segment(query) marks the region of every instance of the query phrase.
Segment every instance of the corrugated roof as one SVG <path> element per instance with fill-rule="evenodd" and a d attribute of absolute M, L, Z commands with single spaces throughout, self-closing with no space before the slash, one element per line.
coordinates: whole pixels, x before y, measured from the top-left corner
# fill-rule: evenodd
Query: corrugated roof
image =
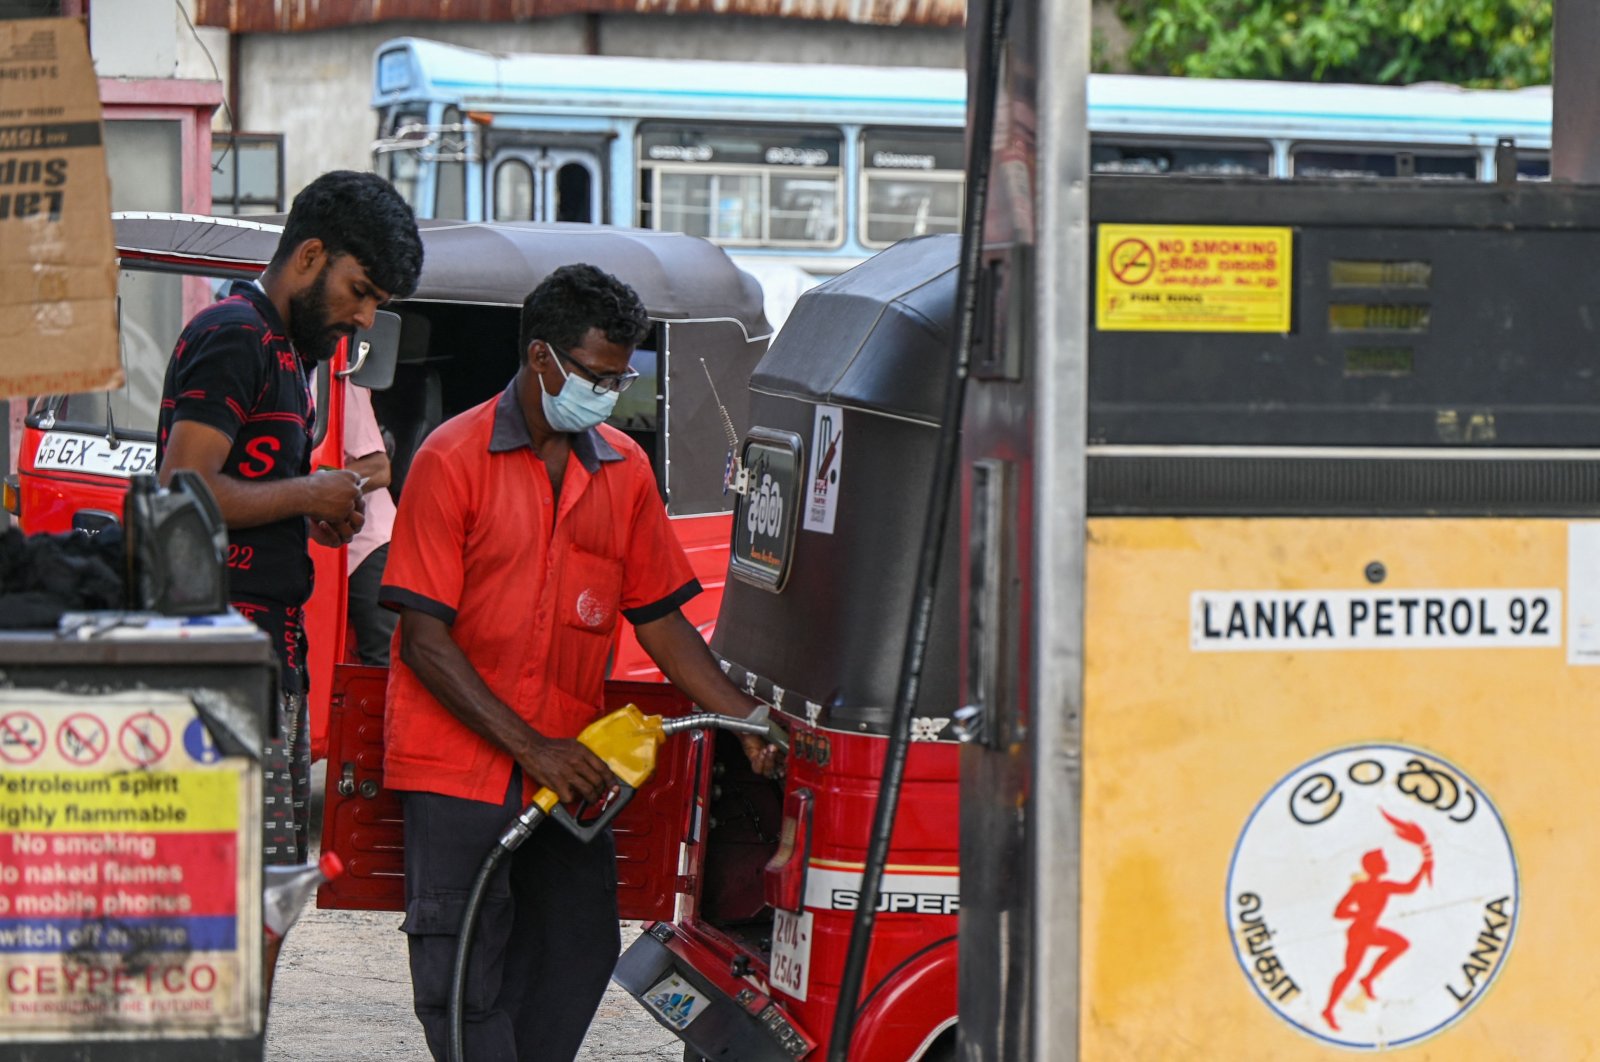
<path fill-rule="evenodd" d="M 669 14 L 791 18 L 866 24 L 942 27 L 962 25 L 965 15 L 966 0 L 197 0 L 197 24 L 223 28 L 239 33 L 320 30 L 387 21 L 471 22 L 511 22 L 578 14 Z"/>

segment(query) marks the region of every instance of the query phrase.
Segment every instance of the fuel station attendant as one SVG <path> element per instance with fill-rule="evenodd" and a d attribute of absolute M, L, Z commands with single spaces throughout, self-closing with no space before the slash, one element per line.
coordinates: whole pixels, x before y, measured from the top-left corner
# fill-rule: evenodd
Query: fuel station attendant
<path fill-rule="evenodd" d="M 704 708 L 742 717 L 756 704 L 725 678 L 699 634 L 678 609 L 700 590 L 667 519 L 648 458 L 624 433 L 602 423 L 635 375 L 627 363 L 650 325 L 633 289 L 592 266 L 574 264 L 555 271 L 524 301 L 520 331 L 521 367 L 503 394 L 436 428 L 414 457 L 397 516 L 380 601 L 401 612 L 398 659 L 391 668 L 385 724 L 385 784 L 401 794 L 405 820 L 406 917 L 415 1007 L 435 1059 L 448 1059 L 448 986 L 466 894 L 488 848 L 542 784 L 562 798 L 600 799 L 614 780 L 605 764 L 574 738 L 601 711 L 606 665 L 620 617 L 634 624 L 638 640 L 672 682 Z M 609 830 L 588 845 L 554 826 L 540 829 L 500 867 L 484 901 L 466 980 L 465 1055 L 475 1062 L 570 1060 L 577 1053 L 619 954 L 615 853 Z M 745 750 L 757 771 L 772 774 L 777 750 L 745 735 Z"/>

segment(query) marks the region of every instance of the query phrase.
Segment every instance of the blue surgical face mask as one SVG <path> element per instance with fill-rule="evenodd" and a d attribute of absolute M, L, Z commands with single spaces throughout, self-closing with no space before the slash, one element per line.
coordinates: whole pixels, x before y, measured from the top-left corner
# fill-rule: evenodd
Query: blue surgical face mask
<path fill-rule="evenodd" d="M 552 350 L 552 357 L 564 380 L 561 390 L 553 396 L 546 391 L 541 376 L 539 380 L 542 408 L 547 421 L 554 430 L 562 432 L 580 432 L 592 429 L 607 419 L 613 412 L 619 397 L 616 391 L 596 392 L 592 383 L 568 373 Z"/>

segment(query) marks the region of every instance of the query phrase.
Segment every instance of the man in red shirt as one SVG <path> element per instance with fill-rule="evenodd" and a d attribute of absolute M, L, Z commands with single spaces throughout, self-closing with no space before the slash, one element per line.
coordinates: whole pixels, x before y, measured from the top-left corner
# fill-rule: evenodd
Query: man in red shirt
<path fill-rule="evenodd" d="M 671 681 L 705 709 L 743 716 L 757 703 L 731 684 L 679 607 L 700 589 L 670 527 L 649 460 L 624 433 L 602 423 L 635 376 L 628 361 L 650 325 L 633 289 L 590 265 L 557 269 L 524 302 L 520 329 L 521 367 L 503 394 L 436 428 L 413 459 L 398 510 L 380 601 L 400 611 L 399 658 L 391 668 L 385 724 L 385 785 L 400 792 L 405 815 L 406 918 L 415 1006 L 436 1060 L 448 1058 L 447 1003 L 451 968 L 466 894 L 488 848 L 541 785 L 554 789 L 562 799 L 599 799 L 614 780 L 605 764 L 574 738 L 601 711 L 604 675 L 619 616 L 634 624 L 638 640 Z M 466 982 L 465 1057 L 481 1062 L 575 1057 L 619 953 L 615 855 L 609 832 L 586 846 L 556 827 L 539 830 L 502 865 L 485 898 Z M 758 772 L 772 774 L 777 750 L 745 735 L 745 750 Z"/>

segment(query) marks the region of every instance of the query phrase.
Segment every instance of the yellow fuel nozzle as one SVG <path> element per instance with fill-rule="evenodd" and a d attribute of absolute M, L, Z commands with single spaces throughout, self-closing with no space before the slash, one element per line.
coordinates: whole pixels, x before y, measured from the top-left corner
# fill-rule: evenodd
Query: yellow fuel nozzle
<path fill-rule="evenodd" d="M 725 729 L 762 736 L 786 749 L 787 740 L 781 729 L 770 721 L 765 704 L 746 719 L 705 712 L 670 718 L 645 714 L 630 703 L 587 725 L 577 739 L 604 761 L 620 783 L 620 792 L 610 798 L 601 815 L 582 824 L 559 804 L 559 796 L 547 786 L 536 791 L 532 805 L 561 822 L 570 831 L 586 841 L 602 830 L 631 798 L 632 794 L 651 777 L 656 767 L 657 750 L 669 734 L 698 729 Z"/>
<path fill-rule="evenodd" d="M 611 712 L 590 724 L 580 733 L 578 740 L 603 761 L 628 791 L 635 790 L 650 778 L 655 769 L 657 748 L 664 742 L 666 734 L 662 726 L 662 716 L 646 716 L 632 703 Z M 544 787 L 536 792 L 533 801 L 547 813 L 553 812 L 560 800 L 554 790 Z"/>

